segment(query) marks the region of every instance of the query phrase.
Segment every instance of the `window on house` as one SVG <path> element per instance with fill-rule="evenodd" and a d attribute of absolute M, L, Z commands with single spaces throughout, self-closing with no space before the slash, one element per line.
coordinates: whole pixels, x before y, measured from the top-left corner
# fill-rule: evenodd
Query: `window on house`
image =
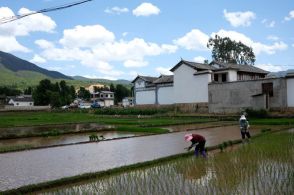
<path fill-rule="evenodd" d="M 218 74 L 214 74 L 214 81 L 218 82 Z"/>
<path fill-rule="evenodd" d="M 271 97 L 273 96 L 273 83 L 262 83 L 262 93 L 267 94 Z"/>
<path fill-rule="evenodd" d="M 32 103 L 29 104 L 32 105 Z"/>
<path fill-rule="evenodd" d="M 16 105 L 19 105 L 19 103 L 16 103 Z"/>
<path fill-rule="evenodd" d="M 222 75 L 222 82 L 226 82 L 227 80 L 227 74 L 225 73 L 223 74 Z"/>

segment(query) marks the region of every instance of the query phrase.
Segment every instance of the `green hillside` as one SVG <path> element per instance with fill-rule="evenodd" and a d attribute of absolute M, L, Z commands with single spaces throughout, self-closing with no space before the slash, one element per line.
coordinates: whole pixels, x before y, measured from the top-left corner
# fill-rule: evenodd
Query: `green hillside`
<path fill-rule="evenodd" d="M 22 90 L 30 86 L 34 86 L 38 85 L 40 81 L 44 79 L 48 79 L 52 81 L 51 82 L 55 83 L 56 82 L 60 82 L 61 80 L 65 80 L 68 85 L 72 85 L 76 87 L 74 88 L 84 87 L 88 86 L 88 85 L 100 83 L 100 84 L 109 85 L 112 83 L 116 85 L 117 84 L 122 84 L 130 87 L 130 84 L 127 85 L 125 81 L 121 83 L 118 81 L 105 80 L 105 79 L 99 81 L 99 79 L 79 80 L 56 79 L 51 78 L 43 74 L 37 72 L 29 71 L 20 71 L 14 72 L 6 68 L 1 64 L 0 65 L 0 86 L 3 86 L 14 87 Z"/>

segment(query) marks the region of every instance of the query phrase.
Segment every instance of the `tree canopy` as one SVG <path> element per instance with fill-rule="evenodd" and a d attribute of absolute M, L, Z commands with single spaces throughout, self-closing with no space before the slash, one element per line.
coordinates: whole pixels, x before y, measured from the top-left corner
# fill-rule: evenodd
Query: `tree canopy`
<path fill-rule="evenodd" d="M 229 37 L 222 38 L 216 34 L 215 38 L 210 38 L 207 45 L 208 48 L 212 48 L 212 58 L 213 60 L 227 63 L 231 63 L 247 65 L 254 65 L 255 59 L 255 55 L 252 48 L 247 46 L 241 42 L 232 41 Z"/>
<path fill-rule="evenodd" d="M 58 107 L 64 105 L 70 104 L 73 100 L 75 97 L 75 90 L 73 86 L 68 86 L 64 80 L 60 81 L 60 83 L 56 82 L 55 84 L 51 83 L 51 81 L 47 79 L 45 79 L 40 81 L 39 85 L 34 89 L 33 93 L 33 97 L 35 105 L 46 105 L 50 104 L 53 107 Z"/>

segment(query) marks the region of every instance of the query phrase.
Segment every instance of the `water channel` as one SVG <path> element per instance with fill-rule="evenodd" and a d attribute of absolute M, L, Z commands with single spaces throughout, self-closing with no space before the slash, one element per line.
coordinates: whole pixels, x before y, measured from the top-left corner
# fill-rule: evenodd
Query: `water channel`
<path fill-rule="evenodd" d="M 82 174 L 86 173 L 102 171 L 118 167 L 152 160 L 168 156 L 187 152 L 183 149 L 190 144 L 185 142 L 183 138 L 187 131 L 180 131 L 180 132 L 156 135 L 136 137 L 98 142 L 99 143 L 93 143 L 70 145 L 59 147 L 47 148 L 17 152 L 6 153 L 0 154 L 0 191 L 12 189 L 27 185 L 39 183 Z M 204 135 L 207 140 L 207 146 L 211 146 L 219 144 L 225 141 L 231 140 L 240 139 L 240 132 L 238 126 L 226 126 L 224 127 L 219 127 L 188 131 L 190 133 L 198 133 Z M 260 131 L 252 128 L 251 133 L 254 135 Z"/>

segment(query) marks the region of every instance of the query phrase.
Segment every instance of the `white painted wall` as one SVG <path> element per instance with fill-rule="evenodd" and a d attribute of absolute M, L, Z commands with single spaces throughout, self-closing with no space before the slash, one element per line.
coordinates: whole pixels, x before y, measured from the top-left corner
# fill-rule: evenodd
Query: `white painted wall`
<path fill-rule="evenodd" d="M 173 104 L 174 102 L 174 91 L 173 86 L 168 86 L 170 87 L 159 87 L 158 90 L 158 102 L 160 105 Z"/>
<path fill-rule="evenodd" d="M 237 81 L 237 71 L 233 70 L 229 70 L 228 73 L 228 79 L 229 83 L 231 81 Z"/>
<path fill-rule="evenodd" d="M 11 99 L 9 102 L 9 104 L 13 104 L 15 106 L 34 106 L 34 102 L 17 102 L 19 101 L 16 102 Z"/>
<path fill-rule="evenodd" d="M 287 103 L 288 107 L 294 107 L 294 78 L 287 78 Z"/>
<path fill-rule="evenodd" d="M 149 91 L 136 91 L 135 98 L 136 96 L 136 104 L 139 105 L 149 104 L 153 104 L 157 103 L 155 101 L 155 90 L 151 90 Z"/>
<path fill-rule="evenodd" d="M 184 64 L 180 66 L 174 71 L 174 91 L 175 103 L 193 103 L 208 102 L 208 83 L 211 82 L 211 75 L 209 74 L 192 75 L 197 71 L 192 68 Z"/>
<path fill-rule="evenodd" d="M 145 86 L 145 81 L 143 79 L 139 78 L 138 78 L 135 83 L 135 88 L 144 88 Z"/>
<path fill-rule="evenodd" d="M 105 107 L 109 107 L 114 105 L 114 100 L 104 100 L 104 105 Z"/>

